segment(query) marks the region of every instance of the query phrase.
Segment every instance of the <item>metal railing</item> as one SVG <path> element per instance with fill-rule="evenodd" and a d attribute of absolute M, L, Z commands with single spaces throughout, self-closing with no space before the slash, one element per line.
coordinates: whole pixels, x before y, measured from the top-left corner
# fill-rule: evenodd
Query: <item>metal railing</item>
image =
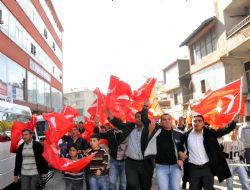
<path fill-rule="evenodd" d="M 250 23 L 250 15 L 249 15 L 245 18 L 235 26 L 228 32 L 227 33 L 227 38 L 230 38 L 232 36 L 248 24 Z"/>

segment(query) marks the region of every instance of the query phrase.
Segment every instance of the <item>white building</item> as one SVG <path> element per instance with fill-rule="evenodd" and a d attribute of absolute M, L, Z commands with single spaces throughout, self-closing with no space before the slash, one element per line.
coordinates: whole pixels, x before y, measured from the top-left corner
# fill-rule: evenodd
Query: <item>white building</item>
<path fill-rule="evenodd" d="M 89 116 L 87 110 L 92 103 L 96 98 L 96 95 L 92 92 L 94 91 L 86 90 L 79 91 L 81 90 L 77 91 L 74 91 L 65 93 L 64 96 L 65 100 L 64 101 L 65 105 L 67 105 L 71 106 L 75 108 L 80 112 L 78 116 L 75 120 L 78 121 L 83 121 L 83 117 L 85 116 Z"/>
<path fill-rule="evenodd" d="M 206 20 L 197 28 L 182 42 L 180 46 L 186 45 L 189 47 L 190 57 L 190 70 L 193 86 L 193 93 L 194 101 L 202 97 L 207 90 L 211 89 L 213 90 L 221 87 L 243 76 L 243 95 L 246 96 L 246 120 L 250 121 L 250 44 L 250 0 L 214 0 L 215 16 Z"/>

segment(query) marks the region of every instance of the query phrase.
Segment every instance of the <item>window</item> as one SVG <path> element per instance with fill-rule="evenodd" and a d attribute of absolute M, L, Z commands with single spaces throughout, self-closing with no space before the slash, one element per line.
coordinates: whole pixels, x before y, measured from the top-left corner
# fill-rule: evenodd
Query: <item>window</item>
<path fill-rule="evenodd" d="M 200 81 L 201 85 L 201 92 L 204 93 L 206 92 L 206 87 L 205 80 L 202 80 Z"/>
<path fill-rule="evenodd" d="M 44 36 L 46 40 L 48 38 L 47 31 L 48 30 L 44 29 Z"/>
<path fill-rule="evenodd" d="M 200 41 L 201 53 L 201 57 L 204 57 L 206 54 L 206 49 L 205 38 L 202 38 Z"/>
<path fill-rule="evenodd" d="M 80 98 L 81 97 L 80 92 L 76 92 L 75 94 L 75 98 Z"/>
<path fill-rule="evenodd" d="M 15 34 L 16 38 L 15 38 L 17 43 L 20 45 L 22 45 L 23 39 L 23 32 L 22 27 L 18 24 L 16 22 L 16 28 L 15 32 L 16 36 Z"/>
<path fill-rule="evenodd" d="M 42 104 L 40 105 L 45 105 L 45 88 L 44 81 L 38 78 L 37 79 L 37 103 Z"/>
<path fill-rule="evenodd" d="M 45 97 L 45 105 L 52 107 L 51 106 L 51 92 L 50 85 L 49 84 L 45 82 L 44 85 L 45 83 L 45 91 L 44 89 Z"/>
<path fill-rule="evenodd" d="M 43 105 L 45 105 L 51 107 L 51 90 L 50 85 L 38 77 L 29 72 L 28 73 L 28 101 L 33 103 L 37 103 Z"/>
<path fill-rule="evenodd" d="M 25 69 L 10 59 L 8 59 L 7 71 L 8 75 L 8 94 L 14 99 L 20 100 L 24 100 L 25 85 L 26 73 Z"/>
<path fill-rule="evenodd" d="M 178 94 L 176 93 L 174 93 L 174 105 L 178 105 L 179 104 L 178 101 Z"/>
<path fill-rule="evenodd" d="M 36 48 L 34 44 L 32 42 L 31 45 L 31 52 L 35 57 L 36 55 Z"/>
<path fill-rule="evenodd" d="M 28 101 L 33 103 L 37 103 L 37 82 L 36 78 L 32 73 L 28 72 Z"/>
<path fill-rule="evenodd" d="M 8 96 L 7 95 L 7 63 L 5 55 L 4 57 L 0 52 L 0 69 L 1 67 L 0 72 L 0 95 Z"/>
<path fill-rule="evenodd" d="M 193 44 L 192 48 L 193 62 L 192 64 L 194 64 L 200 61 L 201 61 L 202 58 L 206 56 L 212 52 L 216 50 L 217 42 L 217 40 L 216 35 L 214 31 L 211 31 L 206 34 L 206 35 L 201 38 L 194 44 Z"/>
<path fill-rule="evenodd" d="M 55 110 L 55 111 L 59 112 L 61 110 L 62 106 L 62 93 L 56 89 L 52 87 L 52 106 Z"/>
<path fill-rule="evenodd" d="M 212 51 L 215 51 L 217 48 L 217 39 L 216 35 L 214 31 L 211 31 L 211 35 L 212 45 Z"/>
<path fill-rule="evenodd" d="M 1 25 L 2 29 L 4 29 L 8 34 L 8 28 L 9 30 L 8 26 L 9 28 L 9 16 L 8 12 L 6 8 L 2 6 L 1 8 L 2 14 L 1 12 L 2 16 L 1 21 L 2 21 Z"/>
<path fill-rule="evenodd" d="M 55 43 L 53 41 L 52 45 L 52 49 L 55 51 L 56 50 L 55 45 Z"/>
<path fill-rule="evenodd" d="M 0 8 L 0 24 L 4 24 L 2 16 L 2 10 Z"/>
<path fill-rule="evenodd" d="M 249 92 L 250 90 L 250 62 L 246 62 L 248 63 L 245 63 L 245 68 L 246 74 L 247 86 Z"/>
<path fill-rule="evenodd" d="M 211 53 L 212 51 L 212 47 L 211 36 L 211 32 L 207 33 L 207 35 L 205 37 L 206 42 L 206 46 L 207 54 Z"/>
<path fill-rule="evenodd" d="M 12 39 L 15 39 L 15 29 L 16 27 L 15 26 L 16 22 L 14 17 L 11 15 L 9 15 L 9 34 Z"/>

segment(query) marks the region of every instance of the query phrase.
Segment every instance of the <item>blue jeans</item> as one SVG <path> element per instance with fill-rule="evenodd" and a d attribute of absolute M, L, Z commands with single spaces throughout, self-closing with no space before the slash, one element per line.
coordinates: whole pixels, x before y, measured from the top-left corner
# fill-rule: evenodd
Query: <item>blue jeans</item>
<path fill-rule="evenodd" d="M 109 190 L 114 190 L 118 189 L 116 187 L 118 179 L 119 176 L 119 190 L 126 190 L 126 182 L 125 165 L 125 161 L 118 161 L 112 158 L 110 160 L 109 176 L 109 180 L 110 184 Z"/>
<path fill-rule="evenodd" d="M 94 176 L 90 175 L 89 178 L 89 184 L 90 190 L 108 190 L 109 186 L 109 180 L 108 175 L 102 176 Z"/>
<path fill-rule="evenodd" d="M 180 190 L 181 188 L 180 183 L 181 185 L 181 170 L 177 164 L 173 165 L 166 165 L 156 164 L 156 175 L 158 190 L 169 190 L 167 189 L 174 190 Z"/>
<path fill-rule="evenodd" d="M 248 182 L 248 175 L 245 168 L 243 167 L 245 166 L 230 166 L 230 170 L 232 175 L 233 176 L 227 179 L 226 178 L 226 182 L 228 190 L 233 190 L 233 177 L 234 173 L 237 173 L 239 177 L 239 179 L 242 185 L 242 189 L 245 190 L 249 190 L 250 188 Z"/>

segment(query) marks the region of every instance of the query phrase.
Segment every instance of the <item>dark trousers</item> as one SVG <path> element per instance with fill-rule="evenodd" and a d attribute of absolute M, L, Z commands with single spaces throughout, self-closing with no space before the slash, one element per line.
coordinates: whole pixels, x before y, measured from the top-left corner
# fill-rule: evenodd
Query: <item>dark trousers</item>
<path fill-rule="evenodd" d="M 214 186 L 213 188 L 214 182 L 214 176 L 213 174 L 210 166 L 209 163 L 206 164 L 202 166 L 198 166 L 190 163 L 188 165 L 189 172 L 189 176 L 190 190 L 201 190 L 202 188 L 205 190 L 214 190 Z"/>
<path fill-rule="evenodd" d="M 245 155 L 246 163 L 249 164 L 250 164 L 250 148 L 245 148 Z M 250 178 L 250 168 L 248 165 L 247 170 L 248 175 Z"/>
<path fill-rule="evenodd" d="M 39 175 L 21 175 L 21 189 L 24 190 L 36 190 L 40 189 L 38 187 L 40 179 Z"/>
<path fill-rule="evenodd" d="M 130 190 L 151 190 L 153 171 L 153 162 L 151 159 L 147 159 L 142 161 L 138 161 L 127 158 L 125 162 L 125 169 L 127 181 L 127 189 Z"/>
<path fill-rule="evenodd" d="M 83 190 L 83 180 L 75 180 L 65 179 L 65 182 L 66 190 Z"/>

